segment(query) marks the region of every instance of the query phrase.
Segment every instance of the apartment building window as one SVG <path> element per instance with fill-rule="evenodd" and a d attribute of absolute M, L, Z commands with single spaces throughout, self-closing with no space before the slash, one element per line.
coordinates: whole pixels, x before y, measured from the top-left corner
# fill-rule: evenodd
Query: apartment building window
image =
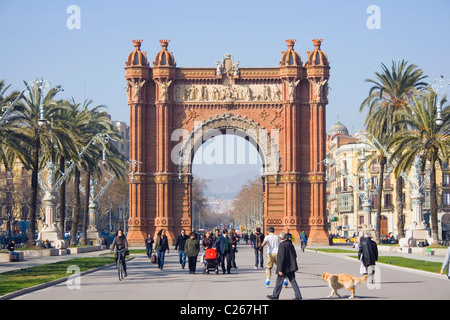
<path fill-rule="evenodd" d="M 442 179 L 442 183 L 444 187 L 450 186 L 450 174 L 446 173 L 443 173 Z"/>
<path fill-rule="evenodd" d="M 359 190 L 364 190 L 365 186 L 364 185 L 364 179 L 363 177 L 359 177 Z"/>
<path fill-rule="evenodd" d="M 385 208 L 389 208 L 393 206 L 392 199 L 392 194 L 385 194 L 384 197 L 384 206 Z"/>
<path fill-rule="evenodd" d="M 445 206 L 449 206 L 450 204 L 450 192 L 445 191 L 445 193 L 444 191 L 442 195 L 443 201 L 443 205 Z"/>
<path fill-rule="evenodd" d="M 378 185 L 378 178 L 379 177 L 375 176 L 371 178 L 372 186 L 374 188 L 376 188 Z"/>
<path fill-rule="evenodd" d="M 340 194 L 338 200 L 338 208 L 339 212 L 349 212 L 353 211 L 353 195 L 351 194 Z"/>

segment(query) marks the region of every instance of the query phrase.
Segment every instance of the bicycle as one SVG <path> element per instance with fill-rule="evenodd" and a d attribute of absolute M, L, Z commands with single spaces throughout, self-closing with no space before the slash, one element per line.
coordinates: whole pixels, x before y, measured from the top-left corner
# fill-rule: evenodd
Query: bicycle
<path fill-rule="evenodd" d="M 124 262 L 121 253 L 125 251 L 125 249 L 121 249 L 116 251 L 117 257 L 117 261 L 116 266 L 117 266 L 119 282 L 120 281 L 123 279 L 124 279 L 124 272 L 125 274 L 124 267 Z"/>
<path fill-rule="evenodd" d="M 306 242 L 302 241 L 301 242 L 301 248 L 302 252 L 304 252 L 306 247 Z"/>

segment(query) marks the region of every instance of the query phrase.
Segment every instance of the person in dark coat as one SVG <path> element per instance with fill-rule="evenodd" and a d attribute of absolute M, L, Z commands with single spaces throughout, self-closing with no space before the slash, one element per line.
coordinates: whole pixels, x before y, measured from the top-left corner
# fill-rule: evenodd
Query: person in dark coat
<path fill-rule="evenodd" d="M 282 231 L 279 235 L 281 241 L 278 249 L 277 258 L 277 278 L 274 290 L 272 294 L 267 296 L 267 298 L 273 300 L 278 299 L 282 289 L 283 283 L 285 278 L 287 278 L 291 284 L 295 294 L 294 300 L 298 300 L 303 299 L 298 285 L 295 278 L 295 273 L 298 269 L 297 256 L 294 245 L 288 239 L 288 234 Z"/>
<path fill-rule="evenodd" d="M 155 247 L 157 254 L 157 258 L 158 268 L 162 270 L 163 270 L 165 255 L 165 253 L 166 249 L 169 254 L 169 249 L 168 238 L 165 233 L 165 229 L 161 229 L 158 233 L 157 238 L 155 242 Z"/>
<path fill-rule="evenodd" d="M 188 265 L 190 272 L 190 274 L 194 274 L 196 270 L 196 267 L 197 257 L 200 250 L 199 240 L 196 239 L 195 234 L 191 232 L 188 239 L 185 242 L 184 248 L 187 256 L 188 258 Z"/>
<path fill-rule="evenodd" d="M 183 229 L 182 228 L 181 233 L 178 237 L 175 246 L 175 252 L 178 248 L 179 262 L 183 269 L 185 268 L 186 260 L 185 243 L 189 238 L 189 236 L 185 234 L 185 230 Z"/>
<path fill-rule="evenodd" d="M 362 262 L 367 272 L 362 275 L 370 273 L 368 268 L 371 266 L 374 266 L 376 261 L 378 260 L 378 254 L 377 245 L 375 241 L 371 240 L 370 234 L 369 236 L 361 238 L 358 253 L 358 259 Z M 370 278 L 371 276 L 373 281 L 373 277 L 375 271 L 372 267 L 371 273 L 369 276 Z"/>
<path fill-rule="evenodd" d="M 259 228 L 260 227 L 256 228 L 254 245 L 255 261 L 255 269 L 257 269 L 259 265 L 262 270 L 264 268 L 263 263 L 263 248 L 261 245 L 264 241 L 264 235 L 265 234 L 261 233 L 261 229 Z"/>
<path fill-rule="evenodd" d="M 223 234 L 216 239 L 215 244 L 215 248 L 217 249 L 218 257 L 218 264 L 221 265 L 223 273 L 225 274 L 225 269 L 228 274 L 230 274 L 231 266 L 231 259 L 230 255 L 231 245 L 229 241 L 228 234 L 227 229 L 223 230 Z M 226 270 L 225 267 L 225 258 L 227 261 L 226 266 Z"/>
<path fill-rule="evenodd" d="M 118 230 L 115 238 L 112 245 L 111 246 L 111 250 L 115 252 L 115 258 L 116 264 L 118 259 L 118 254 L 122 255 L 121 256 L 123 267 L 124 272 L 124 276 L 127 277 L 126 265 L 125 256 L 126 258 L 126 253 L 128 250 L 128 243 L 125 235 L 124 235 L 122 230 Z M 123 250 L 121 249 L 125 249 L 125 250 L 119 253 L 117 253 L 118 250 Z"/>
<path fill-rule="evenodd" d="M 149 259 L 150 257 L 151 259 L 153 248 L 154 240 L 151 235 L 150 232 L 147 236 L 147 239 L 145 239 L 146 253 Z"/>

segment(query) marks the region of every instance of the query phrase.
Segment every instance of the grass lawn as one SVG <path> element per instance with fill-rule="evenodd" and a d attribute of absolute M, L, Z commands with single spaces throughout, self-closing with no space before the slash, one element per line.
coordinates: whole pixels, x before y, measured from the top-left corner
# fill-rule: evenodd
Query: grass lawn
<path fill-rule="evenodd" d="M 440 273 L 441 268 L 443 264 L 440 262 L 434 262 L 416 259 L 412 259 L 403 257 L 391 256 L 379 256 L 377 262 L 382 263 L 419 270 L 436 273 Z M 306 248 L 309 250 L 315 250 L 323 252 L 332 253 L 354 253 L 357 251 L 353 250 L 340 249 L 322 248 L 316 249 Z M 352 258 L 358 259 L 357 255 L 351 255 Z"/>
<path fill-rule="evenodd" d="M 75 265 L 79 267 L 82 272 L 109 264 L 114 263 L 114 257 L 108 257 L 77 258 L 50 264 L 32 267 L 24 269 L 0 273 L 0 296 L 22 289 L 73 275 L 73 272 L 67 272 L 69 266 Z"/>
<path fill-rule="evenodd" d="M 443 263 L 438 262 L 434 262 L 422 260 L 406 258 L 402 257 L 392 256 L 379 256 L 377 262 L 382 263 L 403 267 L 419 270 L 436 273 L 440 273 L 441 268 Z M 353 258 L 357 258 L 357 256 L 350 256 Z"/>
<path fill-rule="evenodd" d="M 355 250 L 341 249 L 335 249 L 321 248 L 315 249 L 311 248 L 307 248 L 307 250 L 316 251 L 324 252 L 329 253 L 353 253 L 357 252 Z"/>

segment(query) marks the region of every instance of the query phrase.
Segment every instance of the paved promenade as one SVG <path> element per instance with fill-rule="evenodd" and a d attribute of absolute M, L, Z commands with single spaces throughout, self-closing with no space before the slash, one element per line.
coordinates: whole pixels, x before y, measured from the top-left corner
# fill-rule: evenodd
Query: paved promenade
<path fill-rule="evenodd" d="M 173 249 L 166 256 L 164 270 L 160 270 L 144 255 L 137 255 L 127 263 L 128 277 L 123 281 L 118 281 L 115 267 L 108 267 L 80 277 L 79 288 L 71 288 L 67 281 L 39 290 L 15 297 L 16 300 L 160 300 L 193 300 L 205 302 L 223 300 L 266 300 L 266 295 L 271 294 L 275 283 L 275 274 L 268 288 L 265 284 L 264 270 L 254 268 L 254 258 L 253 249 L 248 245 L 241 245 L 236 256 L 238 269 L 232 269 L 232 274 L 218 274 L 202 275 L 203 265 L 198 261 L 196 274 L 189 274 L 188 268 L 182 270 L 176 253 Z M 356 300 L 450 300 L 450 280 L 445 276 L 382 264 L 378 264 L 376 283 L 372 285 L 362 284 L 356 288 Z M 297 249 L 299 268 L 296 277 L 304 300 L 347 300 L 351 293 L 344 289 L 339 290 L 342 298 L 327 298 L 331 291 L 321 277 L 322 272 L 359 274 L 360 262 L 343 254 L 328 254 L 306 250 L 304 253 Z M 21 262 L 0 265 L 0 273 L 12 268 L 20 268 L 42 263 L 50 263 L 62 259 L 99 255 L 97 252 L 83 254 L 33 259 Z M 292 287 L 282 289 L 280 300 L 291 300 L 294 295 Z M 417 258 L 442 262 L 444 257 L 434 256 L 421 256 Z M 412 258 L 411 254 L 404 257 Z"/>

